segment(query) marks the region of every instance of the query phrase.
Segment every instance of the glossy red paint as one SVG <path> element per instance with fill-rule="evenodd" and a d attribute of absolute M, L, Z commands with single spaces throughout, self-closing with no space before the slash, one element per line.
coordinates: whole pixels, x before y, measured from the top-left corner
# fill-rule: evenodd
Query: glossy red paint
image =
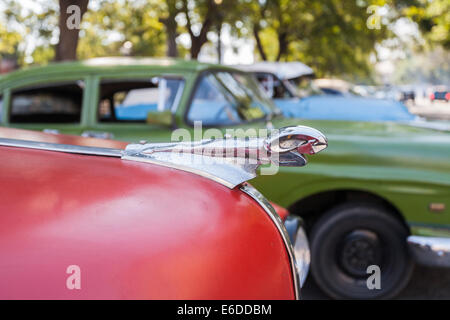
<path fill-rule="evenodd" d="M 272 221 L 256 202 L 238 189 L 231 190 L 210 180 L 186 172 L 154 165 L 98 156 L 80 155 L 10 147 L 0 147 L 0 189 L 0 299 L 294 299 L 294 291 L 288 256 L 281 238 Z M 66 288 L 67 275 L 66 270 L 69 265 L 78 265 L 81 269 L 81 290 Z M 60 143 L 74 142 L 67 136 L 40 134 L 40 140 L 55 140 Z M 77 138 L 77 144 L 96 143 L 95 139 Z M 0 136 L 7 136 L 6 129 L 0 129 Z M 35 135 L 27 140 L 38 139 Z"/>

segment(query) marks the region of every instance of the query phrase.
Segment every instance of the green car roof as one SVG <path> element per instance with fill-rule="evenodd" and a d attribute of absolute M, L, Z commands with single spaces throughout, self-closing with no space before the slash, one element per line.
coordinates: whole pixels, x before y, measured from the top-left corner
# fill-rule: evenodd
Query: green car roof
<path fill-rule="evenodd" d="M 35 66 L 27 67 L 0 77 L 0 88 L 2 82 L 8 82 L 25 77 L 40 76 L 52 74 L 62 74 L 70 72 L 95 73 L 102 71 L 137 70 L 138 71 L 143 69 L 159 70 L 157 69 L 165 70 L 168 68 L 174 70 L 196 72 L 200 72 L 208 69 L 223 68 L 235 70 L 218 64 L 203 63 L 193 60 L 187 60 L 171 58 L 126 57 L 100 57 L 81 61 L 61 62 L 56 62 L 41 66 Z"/>

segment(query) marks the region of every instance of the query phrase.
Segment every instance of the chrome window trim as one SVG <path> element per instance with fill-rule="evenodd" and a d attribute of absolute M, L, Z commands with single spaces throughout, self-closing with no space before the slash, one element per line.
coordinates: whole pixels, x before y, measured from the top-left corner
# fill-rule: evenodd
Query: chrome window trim
<path fill-rule="evenodd" d="M 184 91 L 185 87 L 185 82 L 186 82 L 183 78 L 180 85 L 180 86 L 177 91 L 173 104 L 170 109 L 171 114 L 175 114 L 179 107 L 182 95 Z"/>
<path fill-rule="evenodd" d="M 283 222 L 273 207 L 267 199 L 258 191 L 253 187 L 247 184 L 243 185 L 239 189 L 254 199 L 264 210 L 266 212 L 277 228 L 283 240 L 287 252 L 289 257 L 291 270 L 293 281 L 294 287 L 295 299 L 300 300 L 300 283 L 298 271 L 294 253 L 294 249 L 292 244 L 289 239 L 289 235 L 285 227 Z"/>

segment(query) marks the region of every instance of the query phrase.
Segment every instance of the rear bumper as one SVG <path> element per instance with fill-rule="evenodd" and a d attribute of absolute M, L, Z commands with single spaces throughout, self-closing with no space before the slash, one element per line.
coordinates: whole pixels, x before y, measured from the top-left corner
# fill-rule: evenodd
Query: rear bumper
<path fill-rule="evenodd" d="M 302 288 L 307 276 L 309 271 L 310 261 L 310 253 L 309 246 L 307 238 L 306 233 L 303 227 L 303 221 L 299 217 L 295 217 L 290 215 L 286 218 L 285 222 L 285 226 L 294 249 L 294 254 L 300 281 L 300 285 Z"/>
<path fill-rule="evenodd" d="M 407 240 L 410 250 L 413 256 L 418 263 L 429 266 L 442 267 L 450 267 L 450 238 L 438 237 L 414 236 L 409 236 Z"/>

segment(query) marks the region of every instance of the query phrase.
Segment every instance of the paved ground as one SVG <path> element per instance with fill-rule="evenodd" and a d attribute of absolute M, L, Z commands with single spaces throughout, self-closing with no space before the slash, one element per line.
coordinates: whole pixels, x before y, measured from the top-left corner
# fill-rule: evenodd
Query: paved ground
<path fill-rule="evenodd" d="M 397 298 L 398 299 L 450 299 L 450 269 L 428 268 L 429 267 L 416 266 L 413 275 L 409 284 Z M 314 282 L 312 278 L 309 276 L 302 291 L 303 299 L 310 300 L 317 300 L 328 299 L 328 297 L 324 295 Z"/>
<path fill-rule="evenodd" d="M 429 99 L 417 98 L 415 104 L 409 103 L 407 105 L 410 111 L 413 113 L 431 120 L 450 120 L 450 102 L 436 101 L 432 103 Z"/>

